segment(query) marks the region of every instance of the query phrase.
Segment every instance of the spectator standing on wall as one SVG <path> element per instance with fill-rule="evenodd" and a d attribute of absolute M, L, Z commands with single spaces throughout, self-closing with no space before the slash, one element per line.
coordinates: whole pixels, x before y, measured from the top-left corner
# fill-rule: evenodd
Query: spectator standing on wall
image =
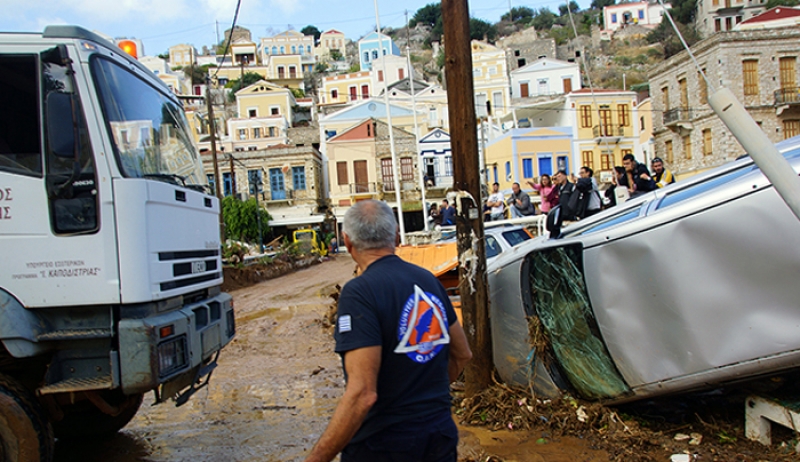
<path fill-rule="evenodd" d="M 552 181 L 550 175 L 546 174 L 542 174 L 538 183 L 528 180 L 527 182 L 532 188 L 538 192 L 541 198 L 540 209 L 542 213 L 548 213 L 551 209 L 553 207 L 558 204 L 558 192 L 556 187 Z"/>

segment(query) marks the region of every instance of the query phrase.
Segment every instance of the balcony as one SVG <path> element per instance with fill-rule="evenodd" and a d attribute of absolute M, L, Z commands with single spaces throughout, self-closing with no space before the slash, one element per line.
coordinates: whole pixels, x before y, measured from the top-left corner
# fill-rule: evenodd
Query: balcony
<path fill-rule="evenodd" d="M 596 143 L 606 142 L 615 143 L 619 142 L 625 135 L 623 127 L 611 124 L 605 124 L 601 126 L 599 125 L 593 127 L 593 137 Z"/>
<path fill-rule="evenodd" d="M 774 91 L 775 102 L 775 106 L 790 105 L 795 105 L 800 104 L 800 87 L 787 87 Z"/>
<path fill-rule="evenodd" d="M 693 110 L 686 108 L 675 108 L 664 112 L 663 119 L 664 125 L 674 131 L 678 131 L 682 133 L 688 130 L 692 130 L 693 126 L 692 122 L 693 116 Z"/>

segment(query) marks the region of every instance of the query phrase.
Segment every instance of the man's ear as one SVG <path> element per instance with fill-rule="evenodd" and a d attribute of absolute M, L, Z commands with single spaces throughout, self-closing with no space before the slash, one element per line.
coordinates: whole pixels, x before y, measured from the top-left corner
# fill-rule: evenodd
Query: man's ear
<path fill-rule="evenodd" d="M 343 237 L 344 244 L 348 251 L 349 253 L 352 246 L 352 243 L 349 237 L 346 233 L 343 232 L 342 235 L 342 239 Z"/>

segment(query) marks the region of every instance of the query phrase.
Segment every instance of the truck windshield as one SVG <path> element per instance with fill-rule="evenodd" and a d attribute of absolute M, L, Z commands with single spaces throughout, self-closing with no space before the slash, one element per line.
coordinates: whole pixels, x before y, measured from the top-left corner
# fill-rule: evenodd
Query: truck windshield
<path fill-rule="evenodd" d="M 120 170 L 124 176 L 132 178 L 154 178 L 188 186 L 205 184 L 202 166 L 188 130 L 185 115 L 178 103 L 129 71 L 109 60 L 97 57 L 92 62 L 92 69 L 97 85 L 103 110 L 108 122 Z"/>

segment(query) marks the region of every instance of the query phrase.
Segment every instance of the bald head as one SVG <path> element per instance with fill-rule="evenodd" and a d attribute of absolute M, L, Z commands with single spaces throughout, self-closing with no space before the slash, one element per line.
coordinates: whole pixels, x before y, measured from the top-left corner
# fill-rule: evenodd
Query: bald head
<path fill-rule="evenodd" d="M 381 249 L 394 249 L 397 235 L 397 223 L 392 211 L 385 202 L 373 200 L 358 201 L 347 211 L 344 218 L 344 231 L 353 246 L 358 250 Z"/>

